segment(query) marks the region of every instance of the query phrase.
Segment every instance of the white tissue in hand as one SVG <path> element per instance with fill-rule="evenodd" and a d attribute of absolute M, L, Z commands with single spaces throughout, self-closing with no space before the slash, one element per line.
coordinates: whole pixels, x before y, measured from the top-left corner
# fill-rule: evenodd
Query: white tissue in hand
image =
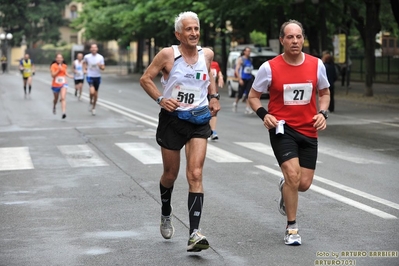
<path fill-rule="evenodd" d="M 279 122 L 278 120 L 278 124 L 276 128 L 276 134 L 284 134 L 284 126 L 285 122 L 284 120 L 280 120 Z"/>

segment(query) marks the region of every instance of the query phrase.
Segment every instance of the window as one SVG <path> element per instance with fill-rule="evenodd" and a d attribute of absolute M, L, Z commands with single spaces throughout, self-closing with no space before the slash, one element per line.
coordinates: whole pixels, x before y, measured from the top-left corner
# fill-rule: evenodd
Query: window
<path fill-rule="evenodd" d="M 78 37 L 75 35 L 71 35 L 70 38 L 70 43 L 76 43 L 74 44 L 78 43 Z"/>
<path fill-rule="evenodd" d="M 389 48 L 393 48 L 394 46 L 394 39 L 389 39 Z"/>
<path fill-rule="evenodd" d="M 72 5 L 70 8 L 70 18 L 72 19 L 77 18 L 78 14 L 77 11 L 77 9 L 76 5 Z"/>

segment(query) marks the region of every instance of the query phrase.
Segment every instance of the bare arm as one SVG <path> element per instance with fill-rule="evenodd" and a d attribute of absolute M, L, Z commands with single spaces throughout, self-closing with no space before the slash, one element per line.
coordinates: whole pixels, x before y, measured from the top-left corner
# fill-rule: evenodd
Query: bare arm
<path fill-rule="evenodd" d="M 84 59 L 83 62 L 82 66 L 84 74 L 87 74 L 87 63 Z"/>
<path fill-rule="evenodd" d="M 235 75 L 236 77 L 240 79 L 241 78 L 240 71 L 239 71 L 241 67 L 242 63 L 242 58 L 240 57 L 236 60 Z"/>
<path fill-rule="evenodd" d="M 51 69 L 51 75 L 53 78 L 57 76 L 61 69 L 59 65 L 58 66 L 58 67 L 53 69 L 53 68 L 52 66 Z M 53 66 L 55 64 L 51 65 Z"/>
<path fill-rule="evenodd" d="M 328 110 L 329 105 L 330 101 L 330 92 L 329 88 L 326 88 L 318 91 L 319 95 L 319 106 L 320 110 Z M 324 130 L 326 127 L 327 126 L 325 117 L 322 114 L 318 113 L 313 118 L 314 122 L 315 121 L 313 126 L 318 130 Z"/>
<path fill-rule="evenodd" d="M 258 109 L 263 107 L 261 103 L 260 98 L 262 94 L 262 92 L 259 92 L 251 88 L 248 98 L 249 103 L 251 107 L 258 115 L 259 117 L 258 110 Z M 263 117 L 263 121 L 264 125 L 267 129 L 274 128 L 277 126 L 278 122 L 276 118 L 272 115 L 268 113 Z"/>
<path fill-rule="evenodd" d="M 162 95 L 158 88 L 156 86 L 153 80 L 157 77 L 158 74 L 162 71 L 164 75 L 168 75 L 170 71 L 173 66 L 174 59 L 173 55 L 173 50 L 170 46 L 169 48 L 165 48 L 160 51 L 154 58 L 152 62 L 148 67 L 140 79 L 140 84 L 147 94 L 155 101 Z M 171 98 L 169 99 L 163 98 L 159 105 L 169 112 L 173 111 L 179 107 L 179 102 L 175 99 Z"/>

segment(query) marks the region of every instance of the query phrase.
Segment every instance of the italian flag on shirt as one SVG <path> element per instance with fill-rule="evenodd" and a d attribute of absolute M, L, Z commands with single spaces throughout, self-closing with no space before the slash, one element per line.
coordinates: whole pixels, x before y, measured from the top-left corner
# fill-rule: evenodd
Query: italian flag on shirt
<path fill-rule="evenodd" d="M 196 74 L 196 79 L 201 80 L 206 80 L 207 74 L 203 74 L 198 72 Z"/>

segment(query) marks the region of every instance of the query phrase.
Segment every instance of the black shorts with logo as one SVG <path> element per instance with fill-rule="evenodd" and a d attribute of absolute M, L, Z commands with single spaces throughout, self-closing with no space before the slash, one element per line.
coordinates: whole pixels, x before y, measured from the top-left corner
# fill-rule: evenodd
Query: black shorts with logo
<path fill-rule="evenodd" d="M 285 123 L 284 128 L 284 134 L 275 134 L 276 130 L 275 128 L 269 130 L 270 142 L 274 152 L 276 158 L 280 166 L 286 161 L 293 158 L 298 158 L 300 166 L 306 168 L 315 170 L 316 166 L 318 147 L 318 139 L 314 138 L 308 137 L 296 131 L 287 125 Z"/>
<path fill-rule="evenodd" d="M 211 136 L 212 131 L 211 130 L 209 123 L 202 125 L 197 125 L 180 119 L 176 116 L 170 115 L 165 109 L 161 109 L 159 116 L 159 121 L 156 134 L 156 141 L 160 146 L 170 150 L 181 150 L 188 141 L 193 138 L 202 138 L 206 139 Z"/>

